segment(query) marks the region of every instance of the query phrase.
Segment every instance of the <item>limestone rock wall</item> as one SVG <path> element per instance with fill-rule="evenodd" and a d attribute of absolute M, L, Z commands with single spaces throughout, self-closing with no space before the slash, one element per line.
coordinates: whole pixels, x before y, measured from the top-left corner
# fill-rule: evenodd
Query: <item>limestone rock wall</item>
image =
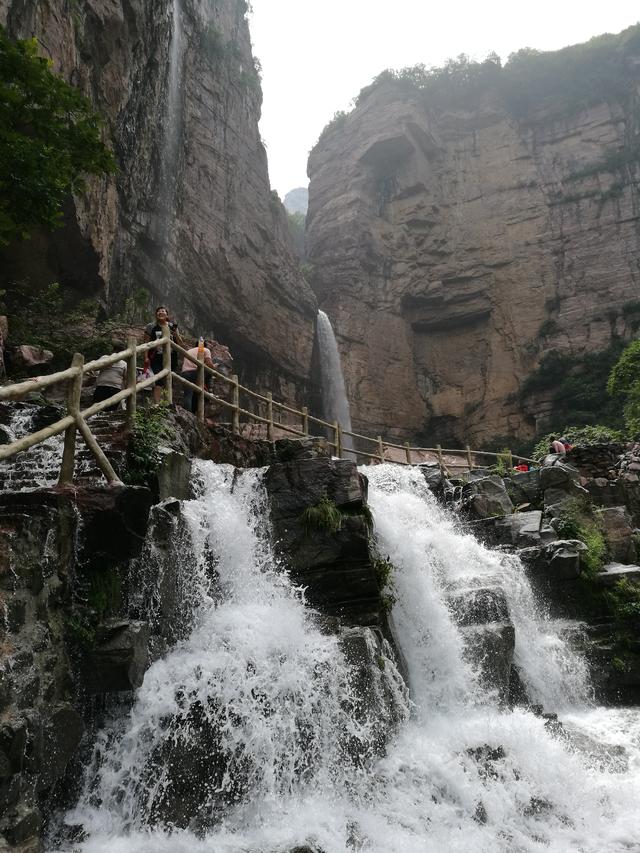
<path fill-rule="evenodd" d="M 525 405 L 517 396 L 523 381 L 535 369 L 544 353 L 553 349 L 574 355 L 607 348 L 615 335 L 628 339 L 634 331 L 623 308 L 640 295 L 640 218 L 639 177 L 640 67 L 622 95 L 587 106 L 536 111 L 516 118 L 496 92 L 484 91 L 469 108 L 430 107 L 427 99 L 389 82 L 374 88 L 349 115 L 336 121 L 325 131 L 309 158 L 310 200 L 307 223 L 309 258 L 321 307 L 328 312 L 340 345 L 354 428 L 412 438 L 469 441 L 476 446 L 498 434 L 530 438 L 551 403 L 543 394 Z"/>
<path fill-rule="evenodd" d="M 261 101 L 260 83 L 254 67 L 244 0 L 87 0 L 81 4 L 58 0 L 0 0 L 0 21 L 14 37 L 36 37 L 55 69 L 89 96 L 106 120 L 105 134 L 116 152 L 121 172 L 112 180 L 93 180 L 86 195 L 69 201 L 64 228 L 53 235 L 35 235 L 29 242 L 13 248 L 4 260 L 4 276 L 46 281 L 59 280 L 84 294 L 98 295 L 110 314 L 120 309 L 128 296 L 144 286 L 154 303 L 167 302 L 183 327 L 197 334 L 213 330 L 233 349 L 242 378 L 274 391 L 274 396 L 303 397 L 311 366 L 316 299 L 300 275 L 291 252 L 284 209 L 270 191 L 266 155 L 258 130 Z"/>

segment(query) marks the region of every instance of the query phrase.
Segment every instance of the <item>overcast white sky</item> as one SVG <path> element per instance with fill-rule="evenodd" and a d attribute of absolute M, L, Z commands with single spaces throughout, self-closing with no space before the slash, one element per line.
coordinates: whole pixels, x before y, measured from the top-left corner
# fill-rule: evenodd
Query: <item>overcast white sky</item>
<path fill-rule="evenodd" d="M 604 32 L 617 32 L 640 20 L 640 4 L 633 0 L 462 0 L 309 0 L 252 0 L 253 11 L 250 21 L 255 56 L 262 62 L 264 102 L 260 128 L 268 153 L 271 184 L 282 196 L 292 188 L 307 185 L 306 168 L 307 155 L 323 128 L 337 110 L 348 109 L 352 98 L 384 68 L 397 68 L 422 62 L 428 66 L 441 64 L 448 58 L 464 52 L 479 60 L 494 49 L 504 60 L 511 52 L 526 46 L 549 50 L 580 42 Z"/>

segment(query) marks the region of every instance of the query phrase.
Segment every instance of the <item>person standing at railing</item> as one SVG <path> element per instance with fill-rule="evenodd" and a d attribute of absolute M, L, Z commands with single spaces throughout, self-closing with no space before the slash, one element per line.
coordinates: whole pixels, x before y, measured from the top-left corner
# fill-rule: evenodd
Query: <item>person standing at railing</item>
<path fill-rule="evenodd" d="M 213 369 L 214 365 L 212 359 L 211 350 L 205 346 L 204 338 L 200 336 L 198 346 L 192 348 L 187 351 L 189 355 L 198 360 L 203 360 L 206 366 Z M 192 383 L 197 384 L 198 376 L 198 368 L 194 363 L 185 357 L 182 364 L 182 376 Z M 198 395 L 190 388 L 185 386 L 184 390 L 183 407 L 196 415 L 197 412 Z M 205 374 L 205 388 L 208 389 L 209 385 L 208 381 L 209 377 Z"/>
<path fill-rule="evenodd" d="M 126 387 L 127 369 L 127 362 L 122 359 L 99 370 L 97 376 L 93 399 L 94 403 L 100 402 L 113 396 Z M 117 353 L 125 350 L 125 345 L 122 341 L 114 340 L 112 344 L 112 352 Z"/>
<path fill-rule="evenodd" d="M 168 327 L 171 340 L 185 348 L 185 344 L 178 330 L 178 324 L 170 320 L 169 312 L 166 306 L 157 306 L 155 314 L 155 322 L 148 325 L 145 330 L 145 341 L 160 340 L 163 336 L 164 329 Z M 162 346 L 145 353 L 144 364 L 145 370 L 150 369 L 154 374 L 160 372 L 163 368 L 163 361 Z M 163 377 L 154 386 L 154 401 L 157 405 L 161 400 L 162 390 L 166 383 Z M 171 351 L 171 372 L 177 372 L 178 361 L 177 352 Z"/>

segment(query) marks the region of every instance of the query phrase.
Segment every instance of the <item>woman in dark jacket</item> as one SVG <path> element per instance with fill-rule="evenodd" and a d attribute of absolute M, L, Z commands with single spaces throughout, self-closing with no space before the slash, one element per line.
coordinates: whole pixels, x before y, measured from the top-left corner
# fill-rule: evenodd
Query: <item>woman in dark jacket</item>
<path fill-rule="evenodd" d="M 184 342 L 179 332 L 177 323 L 170 320 L 168 309 L 164 306 L 157 306 L 155 313 L 155 322 L 148 325 L 145 330 L 145 342 L 162 338 L 164 330 L 168 326 L 171 340 L 184 348 Z M 163 359 L 162 348 L 158 348 L 145 353 L 144 364 L 145 369 L 149 368 L 154 373 L 160 372 L 163 367 Z M 154 403 L 161 402 L 162 390 L 165 385 L 164 377 L 154 385 Z M 177 372 L 178 357 L 176 351 L 172 351 L 171 358 L 171 371 Z"/>

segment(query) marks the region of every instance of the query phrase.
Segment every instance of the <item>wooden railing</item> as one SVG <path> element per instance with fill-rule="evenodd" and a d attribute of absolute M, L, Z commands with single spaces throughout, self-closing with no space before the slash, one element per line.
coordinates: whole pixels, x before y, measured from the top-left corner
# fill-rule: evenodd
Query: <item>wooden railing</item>
<path fill-rule="evenodd" d="M 73 481 L 76 435 L 78 430 L 109 483 L 120 484 L 120 480 L 98 443 L 87 422 L 91 416 L 126 401 L 126 420 L 129 427 L 133 427 L 138 393 L 164 379 L 164 400 L 171 405 L 173 401 L 173 381 L 177 380 L 197 394 L 197 419 L 204 423 L 206 399 L 231 411 L 231 431 L 239 435 L 241 415 L 250 421 L 266 425 L 267 439 L 273 441 L 277 429 L 303 438 L 312 435 L 311 427 L 316 426 L 328 431 L 333 440 L 326 440 L 337 456 L 363 457 L 370 462 L 394 462 L 407 465 L 421 464 L 426 453 L 434 456 L 443 473 L 449 474 L 453 468 L 472 470 L 478 466 L 477 457 L 502 459 L 510 469 L 516 460 L 530 464 L 532 460 L 506 452 L 501 453 L 473 450 L 468 446 L 463 449 L 447 449 L 437 445 L 433 447 L 411 447 L 409 443 L 397 444 L 383 440 L 382 436 L 371 437 L 344 430 L 337 421 L 329 422 L 310 415 L 306 406 L 299 410 L 273 399 L 272 394 L 261 395 L 239 384 L 238 375 L 229 377 L 205 364 L 203 358 L 194 359 L 186 350 L 171 340 L 167 328 L 161 339 L 139 344 L 130 336 L 126 350 L 85 363 L 83 355 L 76 353 L 69 368 L 60 372 L 0 388 L 0 400 L 20 399 L 29 392 L 38 391 L 58 383 L 67 382 L 67 414 L 55 423 L 0 447 L 0 462 L 61 433 L 65 433 L 59 485 L 69 485 Z M 127 361 L 127 383 L 125 388 L 109 398 L 81 410 L 81 398 L 84 376 L 122 360 Z M 163 369 L 149 378 L 137 380 L 137 355 L 162 348 Z M 195 384 L 170 368 L 173 350 L 194 364 L 197 374 Z M 213 394 L 206 387 L 206 375 L 228 384 L 231 392 L 231 401 Z M 241 391 L 265 413 L 259 414 L 240 405 Z M 345 438 L 372 445 L 369 451 L 346 446 Z M 283 416 L 289 420 L 292 416 L 300 420 L 299 428 L 283 420 Z M 399 459 L 389 458 L 389 452 L 398 451 L 405 457 Z M 461 462 L 445 458 L 445 454 L 461 458 Z"/>

